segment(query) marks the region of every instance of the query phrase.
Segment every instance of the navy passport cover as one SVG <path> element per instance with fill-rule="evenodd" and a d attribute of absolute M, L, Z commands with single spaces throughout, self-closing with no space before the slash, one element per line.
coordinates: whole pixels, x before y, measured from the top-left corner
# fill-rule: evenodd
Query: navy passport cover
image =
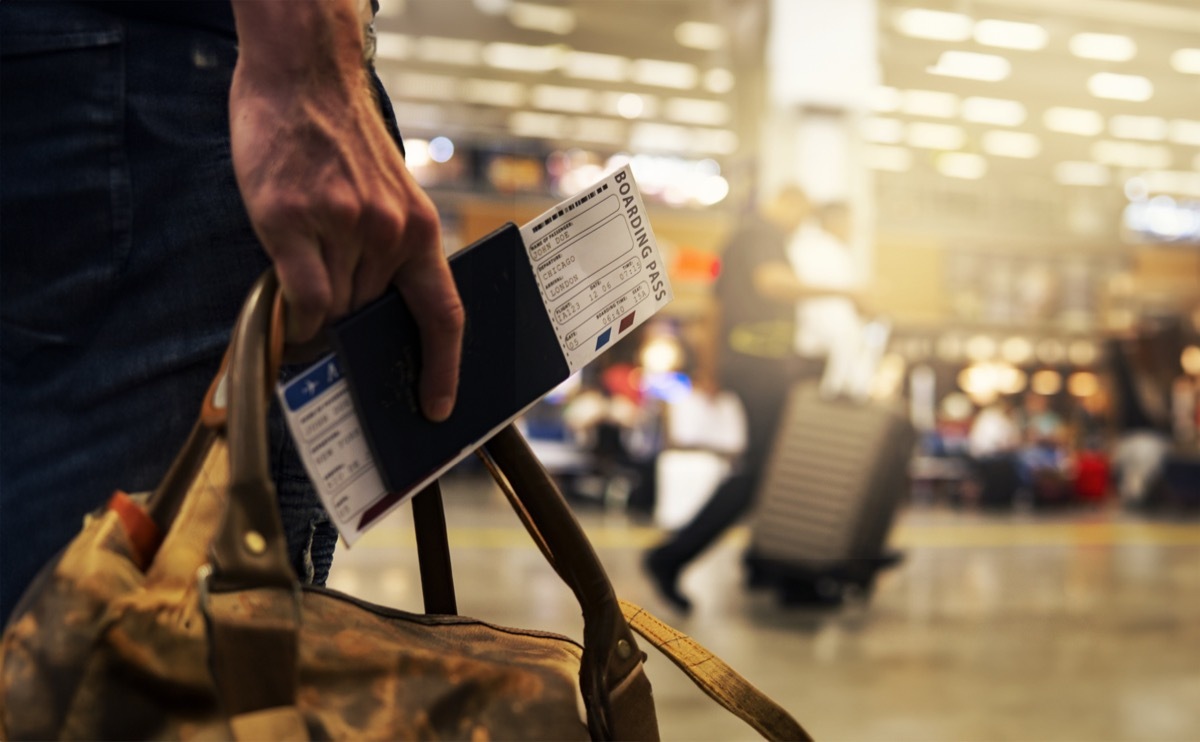
<path fill-rule="evenodd" d="M 385 508 L 452 461 L 482 443 L 487 436 L 564 381 L 570 373 L 537 286 L 518 227 L 510 223 L 450 257 L 451 270 L 465 308 L 466 320 L 457 402 L 447 421 L 432 424 L 418 408 L 418 379 L 421 357 L 417 326 L 399 294 L 395 290 L 335 325 L 332 339 L 383 482 L 395 496 L 371 510 Z"/>

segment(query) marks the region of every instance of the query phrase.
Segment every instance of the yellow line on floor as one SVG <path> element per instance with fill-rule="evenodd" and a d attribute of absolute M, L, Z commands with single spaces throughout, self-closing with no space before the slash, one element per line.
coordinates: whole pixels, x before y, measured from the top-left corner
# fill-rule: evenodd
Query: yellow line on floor
<path fill-rule="evenodd" d="M 927 525 L 901 524 L 892 532 L 891 543 L 903 548 L 967 548 L 1052 546 L 1200 546 L 1200 524 L 1098 523 L 962 523 Z M 533 542 L 520 525 L 502 527 L 450 527 L 448 533 L 451 547 L 492 549 L 535 548 Z M 645 549 L 662 540 L 664 532 L 658 528 L 642 526 L 610 526 L 587 528 L 589 539 L 597 548 L 624 549 Z M 411 548 L 416 545 L 412 528 L 381 526 L 362 537 L 355 549 Z M 725 540 L 743 547 L 749 540 L 749 531 L 745 526 L 732 529 Z"/>

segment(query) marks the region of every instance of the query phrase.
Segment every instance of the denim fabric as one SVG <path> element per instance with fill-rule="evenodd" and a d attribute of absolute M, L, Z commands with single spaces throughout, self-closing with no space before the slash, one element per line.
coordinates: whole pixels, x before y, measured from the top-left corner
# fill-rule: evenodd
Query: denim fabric
<path fill-rule="evenodd" d="M 237 46 L 233 39 L 199 29 L 114 17 L 91 7 L 0 4 L 0 153 L 0 519 L 0 617 L 6 617 L 35 572 L 76 533 L 85 514 L 103 503 L 114 489 L 149 490 L 157 484 L 194 421 L 202 395 L 219 365 L 233 320 L 252 281 L 269 265 L 244 212 L 231 165 L 227 105 Z M 274 470 L 292 559 L 301 578 L 325 579 L 337 535 L 313 493 L 276 411 L 272 422 Z"/>

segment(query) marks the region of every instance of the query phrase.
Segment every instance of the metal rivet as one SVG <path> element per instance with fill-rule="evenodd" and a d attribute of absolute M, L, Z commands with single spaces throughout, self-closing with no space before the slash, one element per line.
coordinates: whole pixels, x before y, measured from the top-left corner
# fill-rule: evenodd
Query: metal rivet
<path fill-rule="evenodd" d="M 623 639 L 618 641 L 616 648 L 616 653 L 621 660 L 628 659 L 632 656 L 633 650 L 631 644 Z"/>
<path fill-rule="evenodd" d="M 266 542 L 264 537 L 257 531 L 252 530 L 246 532 L 244 536 L 244 544 L 248 551 L 256 555 L 260 555 L 266 551 Z"/>

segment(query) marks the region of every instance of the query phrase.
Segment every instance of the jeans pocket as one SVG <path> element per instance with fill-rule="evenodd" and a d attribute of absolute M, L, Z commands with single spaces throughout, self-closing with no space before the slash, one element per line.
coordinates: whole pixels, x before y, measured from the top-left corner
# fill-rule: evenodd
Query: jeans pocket
<path fill-rule="evenodd" d="M 41 374 L 37 367 L 25 367 L 41 351 L 61 350 L 84 345 L 112 298 L 122 261 L 128 256 L 131 213 L 128 170 L 122 152 L 124 114 L 123 28 L 119 21 L 90 9 L 56 5 L 53 11 L 11 3 L 0 9 L 0 88 L 5 92 L 0 118 L 0 148 L 4 153 L 0 197 L 4 218 L 0 223 L 0 349 L 6 376 L 16 369 Z"/>

